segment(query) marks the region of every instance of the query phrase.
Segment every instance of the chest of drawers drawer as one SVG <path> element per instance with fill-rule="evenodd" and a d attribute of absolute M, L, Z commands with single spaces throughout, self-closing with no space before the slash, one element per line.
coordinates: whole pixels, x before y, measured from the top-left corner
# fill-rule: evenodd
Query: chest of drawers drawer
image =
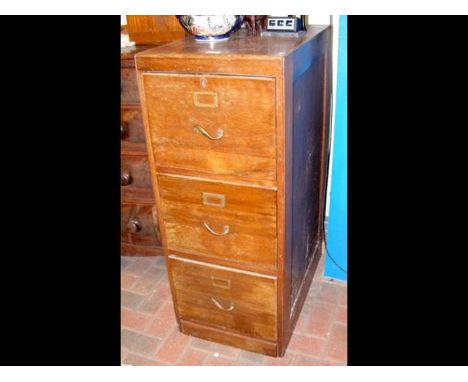
<path fill-rule="evenodd" d="M 232 185 L 172 176 L 158 175 L 158 184 L 161 210 L 167 239 L 168 250 L 172 251 L 220 259 L 233 264 L 242 264 L 253 265 L 272 270 L 276 269 L 276 191 L 258 188 Z"/>
<path fill-rule="evenodd" d="M 268 340 L 273 340 L 277 339 L 276 322 L 277 317 L 276 304 L 276 278 L 218 267 L 172 256 L 170 256 L 170 263 L 177 304 L 177 309 L 181 319 L 203 323 L 216 327 L 229 330 L 254 337 L 258 337 Z"/>
<path fill-rule="evenodd" d="M 121 195 L 124 200 L 143 200 L 147 202 L 152 202 L 154 199 L 154 195 L 152 191 L 152 183 L 147 158 L 143 155 L 135 155 L 121 154 Z"/>
<path fill-rule="evenodd" d="M 147 73 L 143 75 L 146 102 L 151 104 L 148 115 L 155 162 L 156 166 L 165 171 L 175 169 L 179 172 L 191 173 L 218 179 L 233 180 L 240 180 L 274 186 L 276 181 L 276 140 L 274 99 L 275 81 L 270 78 L 198 75 L 174 75 Z"/>
<path fill-rule="evenodd" d="M 163 254 L 152 184 L 148 159 L 144 125 L 140 101 L 134 55 L 151 47 L 140 45 L 121 49 L 121 117 L 120 121 L 121 141 L 121 256 L 159 256 Z"/>
<path fill-rule="evenodd" d="M 140 107 L 139 105 L 126 105 L 121 107 L 121 123 L 120 127 L 121 133 L 121 145 L 123 149 L 145 152 L 146 150 L 145 136 L 142 117 Z"/>
<path fill-rule="evenodd" d="M 137 81 L 135 68 L 129 67 L 127 68 L 121 68 L 121 102 L 131 104 L 139 104 L 140 101 L 139 96 Z"/>
<path fill-rule="evenodd" d="M 161 246 L 157 221 L 157 215 L 156 206 L 149 204 L 131 204 L 123 203 L 121 206 L 121 242 L 134 245 L 147 246 Z"/>

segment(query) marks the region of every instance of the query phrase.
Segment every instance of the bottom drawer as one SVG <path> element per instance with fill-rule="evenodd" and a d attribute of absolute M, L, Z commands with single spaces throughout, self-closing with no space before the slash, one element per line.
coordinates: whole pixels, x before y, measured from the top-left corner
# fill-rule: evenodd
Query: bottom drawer
<path fill-rule="evenodd" d="M 180 320 L 181 319 L 228 330 L 249 336 L 273 341 L 277 339 L 277 308 L 276 277 L 269 276 L 222 267 L 170 255 L 169 260 L 170 271 L 175 293 L 176 307 Z"/>
<path fill-rule="evenodd" d="M 157 221 L 156 206 L 149 204 L 124 204 L 121 205 L 121 242 L 141 246 L 161 246 L 160 235 Z"/>
<path fill-rule="evenodd" d="M 266 340 L 242 335 L 224 330 L 206 326 L 183 320 L 180 320 L 180 328 L 182 332 L 188 335 L 198 337 L 207 340 L 247 350 L 253 352 L 264 354 L 275 357 L 278 356 L 278 347 L 276 342 Z"/>

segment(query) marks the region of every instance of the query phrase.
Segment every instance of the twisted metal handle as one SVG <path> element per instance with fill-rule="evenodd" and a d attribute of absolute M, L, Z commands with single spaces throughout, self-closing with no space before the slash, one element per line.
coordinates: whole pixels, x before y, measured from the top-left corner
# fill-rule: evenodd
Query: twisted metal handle
<path fill-rule="evenodd" d="M 232 302 L 231 302 L 229 307 L 227 308 L 223 307 L 221 303 L 218 302 L 215 298 L 211 297 L 212 302 L 221 310 L 226 311 L 231 311 L 235 308 L 235 304 Z"/>
<path fill-rule="evenodd" d="M 228 234 L 230 230 L 230 227 L 225 225 L 223 228 L 223 232 L 221 233 L 219 233 L 214 230 L 209 226 L 208 222 L 204 221 L 203 223 L 206 229 L 212 234 L 216 236 L 224 236 Z"/>
<path fill-rule="evenodd" d="M 218 128 L 214 137 L 209 134 L 202 126 L 198 125 L 194 125 L 193 130 L 198 133 L 199 133 L 207 138 L 211 140 L 217 140 L 221 139 L 224 135 L 224 131 L 222 129 Z"/>

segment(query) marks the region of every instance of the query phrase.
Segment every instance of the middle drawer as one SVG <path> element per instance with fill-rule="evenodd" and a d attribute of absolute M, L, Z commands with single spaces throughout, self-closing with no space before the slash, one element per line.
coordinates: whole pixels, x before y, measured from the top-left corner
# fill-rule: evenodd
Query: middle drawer
<path fill-rule="evenodd" d="M 170 175 L 158 175 L 158 186 L 168 250 L 220 259 L 227 262 L 261 266 L 271 269 L 276 269 L 276 192 L 272 190 L 223 184 Z"/>

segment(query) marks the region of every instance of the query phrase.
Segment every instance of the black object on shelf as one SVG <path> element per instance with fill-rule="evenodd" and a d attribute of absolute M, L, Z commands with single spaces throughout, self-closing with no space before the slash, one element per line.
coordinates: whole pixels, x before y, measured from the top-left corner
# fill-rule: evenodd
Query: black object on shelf
<path fill-rule="evenodd" d="M 267 26 L 266 30 L 269 32 L 297 32 L 305 30 L 305 16 L 297 17 L 293 15 L 288 17 L 280 16 L 269 16 L 267 19 Z"/>

